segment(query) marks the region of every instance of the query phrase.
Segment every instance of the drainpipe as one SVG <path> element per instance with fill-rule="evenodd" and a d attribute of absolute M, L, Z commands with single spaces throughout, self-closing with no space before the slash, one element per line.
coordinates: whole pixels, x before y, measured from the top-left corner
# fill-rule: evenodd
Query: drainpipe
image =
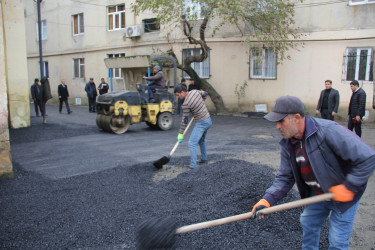
<path fill-rule="evenodd" d="M 40 4 L 41 0 L 37 0 L 37 4 L 38 20 L 38 27 L 39 49 L 39 53 L 40 71 L 40 77 L 42 78 L 44 75 L 43 59 L 42 52 L 42 38 L 41 21 L 41 15 Z"/>

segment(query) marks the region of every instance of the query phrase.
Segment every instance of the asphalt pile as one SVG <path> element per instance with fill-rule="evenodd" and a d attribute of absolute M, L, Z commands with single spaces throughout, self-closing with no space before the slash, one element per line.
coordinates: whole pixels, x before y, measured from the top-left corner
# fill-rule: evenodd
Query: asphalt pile
<path fill-rule="evenodd" d="M 126 167 L 126 163 L 116 168 L 92 174 L 57 180 L 50 180 L 36 174 L 24 171 L 15 163 L 15 179 L 0 179 L 0 249 L 136 249 L 136 232 L 139 225 L 150 218 L 171 216 L 177 223 L 178 227 L 249 212 L 254 204 L 261 198 L 265 191 L 271 184 L 274 177 L 272 170 L 267 167 L 250 163 L 240 160 L 227 159 L 222 155 L 209 155 L 216 161 L 185 172 L 170 180 L 154 181 L 153 177 L 159 171 L 168 171 L 164 169 L 158 170 L 151 163 Z M 177 236 L 173 248 L 178 249 L 301 249 L 302 230 L 299 224 L 299 215 L 303 209 L 299 208 L 267 215 L 263 220 L 257 221 L 250 219 L 188 233 Z M 169 164 L 188 168 L 188 157 L 172 158 Z M 321 248 L 328 249 L 327 225 L 322 229 Z M 300 198 L 294 190 L 280 202 L 287 202 Z"/>

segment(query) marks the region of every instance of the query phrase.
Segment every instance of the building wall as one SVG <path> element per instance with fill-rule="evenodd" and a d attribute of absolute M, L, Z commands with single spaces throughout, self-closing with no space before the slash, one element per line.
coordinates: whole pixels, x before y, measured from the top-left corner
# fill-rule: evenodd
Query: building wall
<path fill-rule="evenodd" d="M 0 0 L 0 11 L 1 15 L 0 22 L 0 177 L 13 177 L 13 171 L 10 151 L 9 134 L 9 124 L 14 128 L 26 127 L 30 125 L 29 112 L 29 102 L 28 95 L 26 51 L 25 34 L 23 14 L 23 8 L 19 0 Z"/>
<path fill-rule="evenodd" d="M 22 1 L 18 0 L 3 0 L 3 13 L 4 31 L 3 31 L 5 43 L 6 67 L 6 71 L 9 103 L 10 125 L 13 128 L 18 128 L 30 126 L 29 94 L 28 75 L 27 69 L 26 46 L 25 27 Z"/>
<path fill-rule="evenodd" d="M 375 49 L 375 14 L 375 4 L 348 6 L 347 2 L 324 4 L 317 0 L 307 0 L 296 5 L 296 25 L 304 35 L 304 45 L 290 51 L 291 60 L 286 60 L 277 66 L 277 80 L 257 80 L 249 78 L 249 49 L 241 43 L 243 38 L 235 27 L 226 27 L 213 38 L 209 37 L 210 29 L 206 37 L 210 50 L 210 76 L 208 80 L 222 96 L 227 108 L 238 110 L 237 97 L 234 92 L 236 84 L 242 85 L 245 80 L 248 84 L 245 97 L 241 99 L 241 111 L 254 111 L 254 104 L 267 104 L 269 109 L 276 98 L 282 95 L 296 95 L 303 100 L 309 113 L 313 115 L 321 91 L 324 87 L 324 81 L 328 79 L 333 80 L 333 87 L 340 91 L 341 98 L 339 115 L 345 117 L 351 94 L 348 81 L 344 81 L 344 58 L 346 47 L 370 47 Z M 47 19 L 48 38 L 43 43 L 43 53 L 50 66 L 51 91 L 56 92 L 59 81 L 63 78 L 70 84 L 70 93 L 72 97 L 86 97 L 83 88 L 89 77 L 94 77 L 97 84 L 102 76 L 109 82 L 108 71 L 103 62 L 109 53 L 123 53 L 127 56 L 144 55 L 156 56 L 164 53 L 172 47 L 181 63 L 182 49 L 195 47 L 188 45 L 180 30 L 163 28 L 160 32 L 145 33 L 139 38 L 126 38 L 125 30 L 107 31 L 107 5 L 124 3 L 124 1 L 114 0 L 104 3 L 100 1 L 86 1 L 74 2 L 60 0 L 42 2 L 42 19 Z M 29 82 L 34 78 L 38 71 L 38 50 L 36 36 L 36 4 L 29 0 L 25 5 L 28 46 Z M 146 74 L 147 68 L 141 69 L 124 69 L 124 79 L 115 81 L 113 90 L 133 89 L 136 75 Z M 84 57 L 86 66 L 86 78 L 72 79 L 72 58 Z M 126 26 L 142 24 L 142 19 L 152 17 L 152 13 L 147 12 L 135 17 L 129 8 L 132 1 L 125 1 L 126 15 Z M 84 13 L 85 31 L 84 35 L 72 36 L 72 14 Z M 367 94 L 367 109 L 371 111 L 370 119 L 375 120 L 375 114 L 372 110 L 373 82 L 360 81 L 361 85 Z M 208 28 L 212 28 L 216 20 L 212 20 Z M 209 102 L 208 107 L 213 110 L 214 106 Z M 173 75 L 169 73 L 168 77 L 172 80 Z"/>

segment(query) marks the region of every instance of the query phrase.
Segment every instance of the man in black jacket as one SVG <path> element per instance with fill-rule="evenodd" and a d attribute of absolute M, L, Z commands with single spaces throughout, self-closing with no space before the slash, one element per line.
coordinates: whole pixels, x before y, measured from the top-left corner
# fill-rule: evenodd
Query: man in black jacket
<path fill-rule="evenodd" d="M 337 114 L 339 105 L 339 92 L 335 89 L 332 88 L 332 81 L 330 80 L 326 80 L 325 83 L 325 89 L 321 91 L 321 93 L 316 110 L 316 114 L 317 114 L 321 113 L 321 117 L 324 119 L 334 120 L 334 116 Z"/>
<path fill-rule="evenodd" d="M 362 118 L 365 114 L 366 97 L 366 93 L 363 89 L 359 87 L 359 82 L 355 80 L 350 83 L 350 87 L 353 92 L 350 100 L 348 113 L 349 117 L 348 125 L 348 129 L 352 131 L 354 127 L 355 128 L 355 132 L 360 138 L 362 133 L 361 128 Z"/>
<path fill-rule="evenodd" d="M 65 103 L 68 114 L 72 113 L 72 111 L 70 109 L 68 102 L 69 94 L 68 89 L 65 83 L 65 82 L 64 78 L 59 86 L 58 84 L 58 88 L 59 106 L 59 111 L 60 115 L 62 111 L 62 105 L 64 101 Z"/>
<path fill-rule="evenodd" d="M 41 115 L 43 115 L 42 106 L 42 93 L 41 88 L 39 84 L 39 79 L 37 78 L 35 78 L 34 83 L 31 87 L 31 95 L 34 103 L 36 116 L 39 116 L 39 109 L 41 113 Z"/>

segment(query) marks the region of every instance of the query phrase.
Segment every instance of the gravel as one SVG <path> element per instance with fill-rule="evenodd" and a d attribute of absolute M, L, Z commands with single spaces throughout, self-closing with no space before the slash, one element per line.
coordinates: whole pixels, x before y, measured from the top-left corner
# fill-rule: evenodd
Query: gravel
<path fill-rule="evenodd" d="M 51 249 L 62 248 L 73 249 L 82 248 L 95 249 L 136 248 L 136 231 L 138 225 L 150 218 L 172 216 L 180 226 L 186 225 L 248 212 L 253 204 L 262 196 L 265 189 L 271 184 L 273 178 L 272 169 L 239 160 L 223 160 L 211 165 L 205 165 L 181 174 L 172 180 L 155 182 L 152 177 L 158 171 L 150 164 L 144 165 L 123 166 L 93 174 L 52 181 L 31 173 L 24 172 L 15 165 L 15 178 L 11 180 L 1 180 L 0 212 L 0 249 Z M 299 223 L 300 208 L 268 215 L 261 221 L 248 220 L 231 223 L 212 228 L 197 231 L 176 236 L 175 249 L 299 249 L 301 245 L 301 229 Z M 187 159 L 172 159 L 170 164 L 183 166 Z M 291 201 L 299 198 L 294 190 L 283 202 Z M 321 244 L 322 248 L 327 248 L 327 240 L 323 240 Z M 325 229 L 322 238 L 327 238 Z"/>
<path fill-rule="evenodd" d="M 216 159 L 204 165 L 200 165 L 194 170 L 189 169 L 189 157 L 176 155 L 159 171 L 153 166 L 152 161 L 139 164 L 124 161 L 111 168 L 65 178 L 52 179 L 29 169 L 18 163 L 17 157 L 13 158 L 14 179 L 0 179 L 0 249 L 136 249 L 137 228 L 151 218 L 173 218 L 178 227 L 249 212 L 254 204 L 261 198 L 274 179 L 274 170 L 266 166 L 235 158 L 231 151 L 227 153 L 209 154 L 209 159 Z M 249 219 L 175 236 L 174 249 L 301 249 L 302 231 L 299 222 L 300 208 L 267 215 L 263 220 L 257 221 Z M 53 123 L 52 117 L 47 125 L 41 125 L 41 120 L 32 117 L 32 127 L 10 131 L 11 145 L 17 145 L 18 158 L 22 147 L 26 150 L 33 150 L 32 146 L 42 142 L 98 133 L 95 123 L 89 126 L 77 123 Z M 250 151 L 255 149 L 254 143 L 259 144 L 262 140 L 255 138 L 251 140 L 237 140 L 233 145 L 248 147 Z M 327 224 L 322 230 L 320 248 L 328 249 Z M 142 133 L 152 133 L 147 129 L 134 127 L 134 133 L 122 137 L 127 140 Z M 76 108 L 73 113 L 79 119 L 87 119 L 90 123 L 94 116 L 86 118 L 80 114 L 87 113 L 86 109 Z M 280 203 L 299 199 L 297 192 L 293 189 Z M 73 119 L 74 116 L 56 116 L 56 119 Z M 131 147 L 126 149 L 128 154 L 136 154 Z M 75 144 L 74 149 L 79 155 L 79 144 Z M 98 161 L 102 156 L 98 155 L 91 161 Z M 55 148 L 49 148 L 50 151 L 59 151 Z M 107 135 L 102 132 L 101 138 Z M 113 138 L 123 138 L 109 135 Z"/>

